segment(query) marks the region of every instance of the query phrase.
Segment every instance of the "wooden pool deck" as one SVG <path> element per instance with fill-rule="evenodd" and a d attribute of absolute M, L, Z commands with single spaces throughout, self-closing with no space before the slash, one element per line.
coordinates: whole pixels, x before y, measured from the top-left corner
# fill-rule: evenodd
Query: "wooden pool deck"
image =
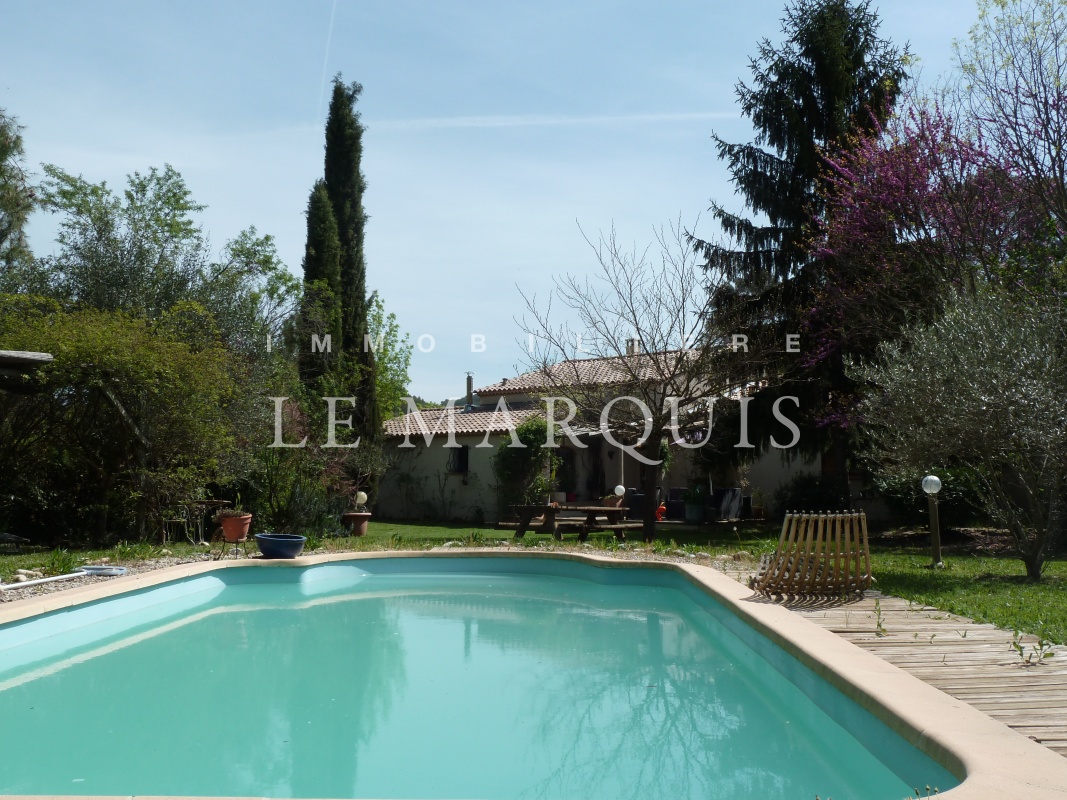
<path fill-rule="evenodd" d="M 862 600 L 849 603 L 784 603 L 786 607 L 863 648 L 1049 748 L 1067 758 L 1067 646 L 1053 647 L 1054 656 L 1028 667 L 1012 646 L 1013 633 L 996 627 L 869 590 Z M 1021 640 L 1026 655 L 1033 653 L 1036 637 L 1025 635 Z M 771 602 L 760 597 L 753 602 Z M 882 632 L 879 636 L 879 609 Z"/>

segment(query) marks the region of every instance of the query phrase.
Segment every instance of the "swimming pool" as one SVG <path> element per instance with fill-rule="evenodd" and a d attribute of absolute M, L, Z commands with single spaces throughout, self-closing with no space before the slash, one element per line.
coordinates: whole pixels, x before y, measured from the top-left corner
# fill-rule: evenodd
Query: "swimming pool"
<path fill-rule="evenodd" d="M 404 557 L 360 559 L 295 568 L 238 567 L 214 571 L 0 627 L 0 794 L 432 798 L 801 798 L 824 797 L 899 800 L 917 786 L 955 787 L 959 779 L 753 628 L 683 572 L 659 568 L 608 568 L 572 559 Z"/>

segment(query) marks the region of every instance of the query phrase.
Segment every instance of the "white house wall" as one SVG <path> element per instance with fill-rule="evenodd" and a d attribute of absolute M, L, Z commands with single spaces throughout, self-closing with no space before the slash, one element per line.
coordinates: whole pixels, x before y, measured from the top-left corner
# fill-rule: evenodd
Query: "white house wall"
<path fill-rule="evenodd" d="M 497 502 L 492 459 L 498 445 L 509 438 L 502 434 L 491 435 L 488 440 L 492 447 L 478 448 L 485 435 L 456 435 L 457 444 L 468 446 L 468 471 L 464 473 L 449 472 L 448 467 L 452 450 L 444 447 L 444 438 L 436 439 L 428 448 L 420 439 L 414 448 L 395 449 L 396 465 L 384 475 L 380 483 L 376 511 L 378 517 L 392 519 L 427 519 L 493 523 L 497 521 Z M 639 488 L 639 462 L 605 443 L 600 462 L 604 494 L 610 493 L 620 483 L 627 488 Z M 577 501 L 595 502 L 600 496 L 600 482 L 588 480 L 595 467 L 592 449 L 566 448 L 576 450 Z M 664 475 L 660 483 L 664 490 L 672 486 L 687 486 L 688 457 L 679 451 L 673 460 L 669 473 Z M 625 467 L 620 474 L 620 459 Z"/>
<path fill-rule="evenodd" d="M 456 443 L 468 447 L 468 469 L 466 473 L 449 472 L 448 467 L 452 449 L 443 447 L 444 437 L 427 447 L 421 440 L 414 448 L 396 448 L 397 464 L 381 479 L 376 511 L 383 518 L 406 519 L 463 520 L 473 522 L 496 522 L 496 498 L 491 460 L 501 436 L 490 436 L 491 447 L 478 448 L 485 435 L 457 435 Z"/>
<path fill-rule="evenodd" d="M 420 440 L 414 448 L 396 449 L 397 464 L 381 479 L 376 510 L 378 517 L 390 519 L 423 519 L 493 523 L 498 520 L 496 490 L 492 462 L 497 446 L 508 437 L 498 433 L 489 437 L 490 447 L 478 448 L 485 435 L 456 435 L 456 443 L 468 446 L 468 471 L 462 474 L 447 471 L 452 450 L 443 446 L 445 438 L 435 439 L 429 448 Z M 772 504 L 777 490 L 799 473 L 819 473 L 819 462 L 798 459 L 785 464 L 778 453 L 768 453 L 748 467 L 746 494 L 760 488 L 767 504 Z M 639 488 L 639 462 L 604 442 L 600 463 L 605 494 L 621 483 L 625 488 Z M 692 457 L 687 451 L 676 450 L 668 473 L 661 477 L 662 500 L 670 487 L 687 487 L 693 480 Z M 592 501 L 600 497 L 587 480 L 594 466 L 590 449 L 580 449 L 576 455 L 578 501 Z M 878 517 L 881 510 L 869 501 L 857 506 L 869 506 L 868 513 Z M 733 487 L 740 484 L 735 480 L 727 482 Z M 620 458 L 625 469 L 620 473 Z"/>

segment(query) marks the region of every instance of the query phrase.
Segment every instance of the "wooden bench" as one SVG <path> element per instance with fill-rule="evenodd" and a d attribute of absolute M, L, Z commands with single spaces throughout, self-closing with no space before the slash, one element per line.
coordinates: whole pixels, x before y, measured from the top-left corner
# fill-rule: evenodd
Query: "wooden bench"
<path fill-rule="evenodd" d="M 828 514 L 792 512 L 786 514 L 776 552 L 762 557 L 757 574 L 749 580 L 749 588 L 768 596 L 814 596 L 837 597 L 861 594 L 871 585 L 871 576 L 866 517 L 864 511 Z"/>
<path fill-rule="evenodd" d="M 583 520 L 576 520 L 565 523 L 570 528 L 575 528 L 579 534 L 579 541 L 584 542 L 588 539 L 588 535 L 593 532 L 600 532 L 611 531 L 617 540 L 626 541 L 625 531 L 643 528 L 643 522 L 621 522 L 599 521 L 594 524 L 590 524 Z M 557 525 L 565 522 L 558 520 Z"/>
<path fill-rule="evenodd" d="M 641 523 L 633 523 L 621 521 L 627 508 L 612 506 L 559 506 L 551 505 L 517 505 L 511 507 L 519 518 L 518 522 L 499 522 L 498 528 L 515 528 L 517 538 L 522 538 L 527 531 L 552 534 L 557 540 L 561 540 L 563 530 L 577 531 L 581 542 L 585 542 L 590 532 L 612 530 L 618 539 L 625 540 L 624 530 L 642 526 Z M 563 514 L 577 514 L 585 516 L 559 516 Z M 597 517 L 606 517 L 603 521 Z"/>
<path fill-rule="evenodd" d="M 619 523 L 602 523 L 592 530 L 601 531 L 612 531 L 616 539 L 622 541 L 626 540 L 625 530 L 638 530 L 643 528 L 643 522 L 621 522 Z M 587 532 L 580 537 L 580 541 L 585 541 L 589 531 L 585 531 Z"/>

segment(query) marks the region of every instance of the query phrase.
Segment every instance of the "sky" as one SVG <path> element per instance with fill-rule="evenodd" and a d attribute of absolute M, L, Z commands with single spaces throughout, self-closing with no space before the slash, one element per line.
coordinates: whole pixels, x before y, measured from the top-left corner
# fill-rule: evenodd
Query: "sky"
<path fill-rule="evenodd" d="M 297 2 L 137 2 L 4 0 L 0 58 L 0 106 L 22 123 L 28 165 L 39 175 L 42 162 L 120 189 L 129 173 L 169 163 L 185 177 L 195 200 L 208 206 L 199 219 L 217 251 L 249 225 L 274 236 L 283 262 L 299 276 L 306 232 L 305 209 L 310 188 L 322 173 L 323 135 L 330 80 L 336 73 L 365 87 L 357 107 L 365 124 L 364 151 L 367 281 L 415 344 L 410 392 L 433 400 L 462 396 L 467 371 L 481 387 L 529 367 L 519 324 L 523 293 L 546 300 L 557 274 L 589 275 L 597 265 L 587 241 L 614 226 L 621 241 L 643 247 L 653 240 L 653 230 L 676 220 L 707 238 L 716 235 L 707 211 L 711 198 L 740 211 L 725 166 L 717 160 L 711 133 L 733 142 L 752 139 L 751 127 L 738 111 L 734 90 L 762 38 L 779 41 L 785 0 L 624 2 L 543 0 L 537 3 L 317 0 Z M 978 16 L 974 0 L 881 0 L 882 35 L 918 55 L 924 81 L 951 69 L 954 39 L 963 38 Z M 38 255 L 51 253 L 57 220 L 40 211 L 30 223 L 31 246 Z"/>

